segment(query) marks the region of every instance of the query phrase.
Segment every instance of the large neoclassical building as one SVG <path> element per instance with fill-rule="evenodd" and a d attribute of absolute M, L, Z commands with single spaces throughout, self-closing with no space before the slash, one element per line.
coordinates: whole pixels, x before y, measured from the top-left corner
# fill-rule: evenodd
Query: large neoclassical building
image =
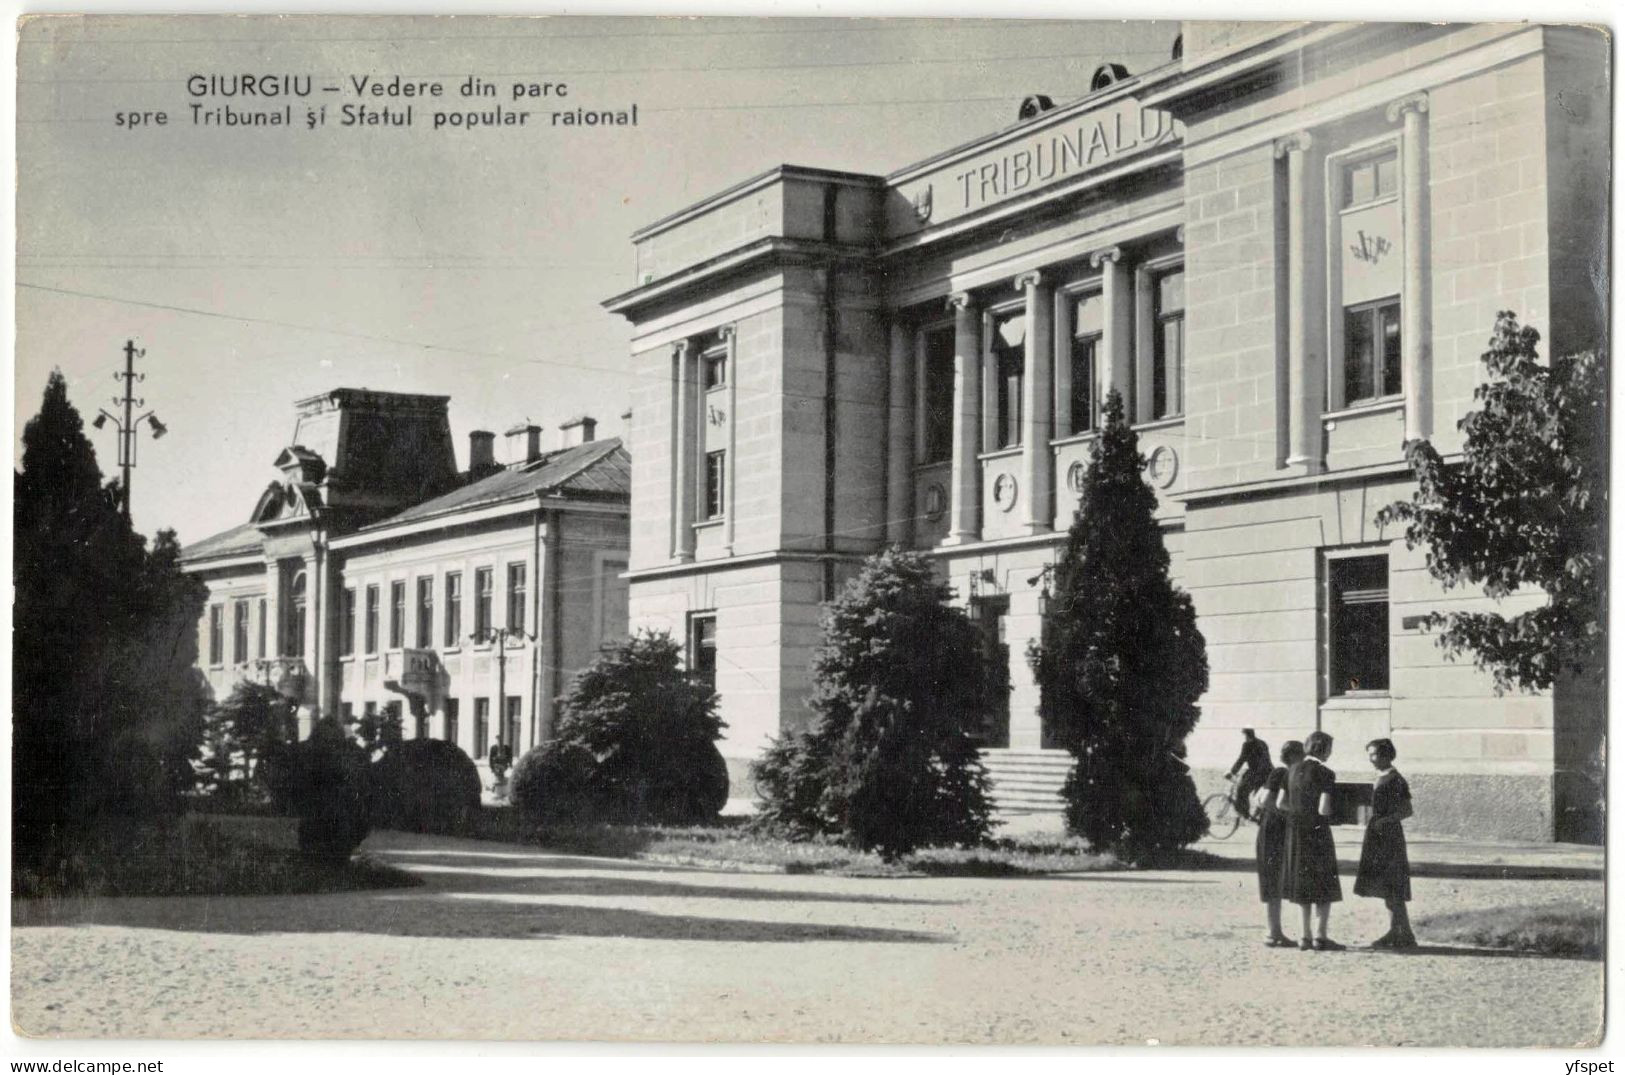
<path fill-rule="evenodd" d="M 277 472 L 241 525 L 186 546 L 181 565 L 209 587 L 199 638 L 200 665 L 216 699 L 244 680 L 271 684 L 297 705 L 303 730 L 322 715 L 351 721 L 393 709 L 401 716 L 405 737 L 435 737 L 456 743 L 482 766 L 498 741 L 519 754 L 549 737 L 556 720 L 556 698 L 602 648 L 625 637 L 630 461 L 620 439 L 596 439 L 593 418 L 564 422 L 556 446 L 543 445 L 543 428 L 525 421 L 507 431 L 505 460 L 498 460 L 493 432 L 471 432 L 467 468 L 458 469 L 449 427 L 448 397 L 339 388 L 297 402 L 291 439 L 275 460 Z"/>
<path fill-rule="evenodd" d="M 1008 805 L 1057 786 L 1068 756 L 1052 749 L 1024 652 L 1039 630 L 1048 574 L 1070 522 L 1105 392 L 1121 391 L 1144 451 L 1177 581 L 1194 596 L 1212 675 L 1189 756 L 1204 780 L 1229 766 L 1246 725 L 1273 744 L 1320 727 L 1336 736 L 1342 780 L 1367 782 L 1364 741 L 1392 736 L 1417 795 L 1418 825 L 1433 831 L 1551 839 L 1589 792 L 1577 772 L 1596 748 L 1595 710 L 1562 695 L 1494 694 L 1489 676 L 1443 656 L 1419 621 L 1430 610 L 1479 607 L 1476 593 L 1443 590 L 1376 511 L 1413 491 L 1402 447 L 1416 437 L 1456 453 L 1496 311 L 1510 309 L 1542 332 L 1547 354 L 1599 346 L 1605 333 L 1610 116 L 1606 38 L 1598 31 L 1519 25 L 1185 23 L 1163 66 L 1135 73 L 1109 63 L 1072 100 L 1011 96 L 1011 125 L 881 177 L 785 165 L 721 191 L 636 233 L 636 286 L 605 303 L 633 324 L 634 395 L 630 623 L 685 635 L 694 665 L 715 677 L 736 772 L 781 730 L 804 722 L 820 607 L 866 554 L 891 541 L 930 552 L 1011 673 L 1008 705 L 986 715 L 987 756 Z"/>

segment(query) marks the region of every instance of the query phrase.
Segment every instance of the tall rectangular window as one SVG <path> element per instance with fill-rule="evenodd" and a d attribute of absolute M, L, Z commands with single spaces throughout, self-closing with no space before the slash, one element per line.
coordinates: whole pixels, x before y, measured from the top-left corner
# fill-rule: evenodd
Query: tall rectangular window
<path fill-rule="evenodd" d="M 710 519 L 722 517 L 726 509 L 726 451 L 713 451 L 706 454 L 706 489 L 705 518 Z"/>
<path fill-rule="evenodd" d="M 256 655 L 259 659 L 264 659 L 266 655 L 267 612 L 268 602 L 264 597 L 258 600 Z"/>
<path fill-rule="evenodd" d="M 489 718 L 490 700 L 486 698 L 476 698 L 474 702 L 473 751 L 473 757 L 477 759 L 486 757 L 489 734 Z"/>
<path fill-rule="evenodd" d="M 389 644 L 392 649 L 403 649 L 405 637 L 406 609 L 406 585 L 404 580 L 394 580 L 390 585 L 391 611 L 390 615 Z"/>
<path fill-rule="evenodd" d="M 444 736 L 445 740 L 454 744 L 459 743 L 460 698 L 447 698 L 444 703 Z"/>
<path fill-rule="evenodd" d="M 354 587 L 346 587 L 343 592 L 339 629 L 339 656 L 344 657 L 352 656 L 354 652 L 356 605 L 356 593 Z"/>
<path fill-rule="evenodd" d="M 522 630 L 526 622 L 527 564 L 520 562 L 507 564 L 507 614 L 506 627 Z"/>
<path fill-rule="evenodd" d="M 365 618 L 364 637 L 365 653 L 369 655 L 377 654 L 378 648 L 378 640 L 380 605 L 380 591 L 377 584 L 367 585 L 365 596 Z"/>
<path fill-rule="evenodd" d="M 689 624 L 689 667 L 707 686 L 714 690 L 716 681 L 717 645 L 716 618 L 714 613 L 692 615 Z"/>
<path fill-rule="evenodd" d="M 1070 403 L 1071 419 L 1070 434 L 1084 433 L 1095 429 L 1098 406 L 1096 401 L 1099 353 L 1104 327 L 1104 302 L 1101 294 L 1096 293 L 1078 298 L 1074 311 L 1072 343 L 1070 353 Z"/>
<path fill-rule="evenodd" d="M 980 634 L 982 657 L 986 667 L 999 670 L 1009 666 L 1008 625 L 1010 599 L 1007 594 L 989 597 L 976 597 L 971 600 L 970 615 Z M 1009 747 L 1009 723 L 1010 717 L 1009 696 L 1007 690 L 990 699 L 990 709 L 983 714 L 983 725 L 978 736 L 982 746 L 1000 748 Z"/>
<path fill-rule="evenodd" d="M 1019 313 L 997 318 L 994 327 L 991 356 L 996 366 L 997 388 L 997 448 L 1018 446 L 1021 442 L 1021 434 L 1026 341 L 1028 337 L 1025 313 Z"/>
<path fill-rule="evenodd" d="M 1400 304 L 1398 298 L 1348 308 L 1344 314 L 1344 399 L 1347 406 L 1400 394 L 1402 365 Z"/>
<path fill-rule="evenodd" d="M 417 648 L 429 648 L 433 646 L 433 627 L 434 580 L 432 576 L 421 576 L 416 581 L 416 628 L 415 639 Z"/>
<path fill-rule="evenodd" d="M 484 640 L 492 625 L 493 579 L 493 569 L 489 567 L 477 568 L 475 574 L 475 598 L 474 635 L 479 639 Z"/>
<path fill-rule="evenodd" d="M 211 666 L 218 666 L 224 664 L 224 605 L 215 604 L 210 606 L 209 615 L 209 662 Z"/>
<path fill-rule="evenodd" d="M 925 333 L 922 377 L 923 399 L 922 462 L 928 463 L 951 459 L 954 415 L 954 384 L 955 334 L 951 325 L 929 330 Z"/>
<path fill-rule="evenodd" d="M 703 384 L 706 391 L 726 387 L 728 374 L 726 348 L 705 352 L 701 359 Z"/>
<path fill-rule="evenodd" d="M 506 700 L 506 716 L 507 720 L 506 743 L 514 752 L 516 757 L 520 751 L 521 728 L 522 696 L 509 696 Z"/>
<path fill-rule="evenodd" d="M 1387 555 L 1327 559 L 1327 637 L 1329 649 L 1328 695 L 1339 695 L 1363 691 L 1385 691 L 1389 689 L 1389 591 Z"/>
<path fill-rule="evenodd" d="M 307 599 L 307 573 L 301 569 L 293 575 L 289 585 L 284 628 L 284 656 L 302 658 L 305 654 Z"/>
<path fill-rule="evenodd" d="M 448 572 L 445 578 L 446 597 L 444 631 L 444 646 L 449 649 L 458 647 L 461 641 L 462 613 L 462 572 Z"/>
<path fill-rule="evenodd" d="M 232 659 L 234 664 L 243 664 L 248 660 L 249 638 L 249 604 L 245 601 L 238 601 L 233 604 L 233 636 Z"/>
<path fill-rule="evenodd" d="M 1152 378 L 1153 416 L 1158 419 L 1178 416 L 1183 413 L 1183 384 L 1185 349 L 1184 328 L 1185 289 L 1182 269 L 1166 273 L 1157 278 L 1154 285 L 1153 304 L 1154 309 Z"/>

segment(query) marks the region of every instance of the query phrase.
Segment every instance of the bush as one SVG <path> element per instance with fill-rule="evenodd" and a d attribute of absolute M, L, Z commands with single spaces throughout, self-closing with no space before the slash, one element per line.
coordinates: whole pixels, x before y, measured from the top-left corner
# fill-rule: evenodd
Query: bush
<path fill-rule="evenodd" d="M 476 764 L 454 743 L 433 739 L 410 739 L 393 744 L 372 766 L 373 824 L 379 827 L 419 833 L 465 833 L 481 801 L 481 782 Z"/>
<path fill-rule="evenodd" d="M 370 830 L 370 767 L 366 751 L 347 737 L 336 721 L 319 720 L 306 740 L 280 748 L 267 758 L 272 799 L 284 814 L 299 817 L 299 844 L 302 851 L 319 858 L 346 859 L 357 848 Z"/>
<path fill-rule="evenodd" d="M 560 699 L 561 715 L 557 739 L 524 756 L 513 778 L 513 800 L 532 817 L 555 820 L 566 818 L 626 823 L 687 824 L 714 821 L 727 801 L 729 786 L 727 767 L 715 743 L 724 725 L 716 715 L 717 694 L 682 668 L 679 647 L 668 635 L 640 632 L 627 642 L 604 653 L 576 679 L 568 693 Z"/>
<path fill-rule="evenodd" d="M 823 642 L 814 659 L 815 693 L 810 703 L 818 715 L 811 729 L 776 742 L 753 770 L 761 795 L 761 823 L 801 837 L 829 835 L 894 858 L 924 844 L 972 845 L 985 839 L 992 824 L 986 774 L 979 760 L 976 738 L 999 690 L 1008 690 L 1003 668 L 984 659 L 980 635 L 963 610 L 949 605 L 950 592 L 925 556 L 893 548 L 871 558 L 838 598 L 825 607 Z"/>

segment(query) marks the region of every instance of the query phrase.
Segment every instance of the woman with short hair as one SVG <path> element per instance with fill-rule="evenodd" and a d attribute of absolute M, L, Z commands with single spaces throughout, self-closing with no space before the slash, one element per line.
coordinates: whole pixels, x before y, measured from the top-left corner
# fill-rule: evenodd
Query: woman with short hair
<path fill-rule="evenodd" d="M 1282 867 L 1287 828 L 1284 799 L 1289 768 L 1302 760 L 1305 754 L 1303 743 L 1292 739 L 1283 744 L 1280 751 L 1281 766 L 1273 769 L 1266 778 L 1262 788 L 1263 798 L 1258 810 L 1258 830 L 1255 847 L 1257 859 L 1260 899 L 1265 903 L 1269 933 L 1265 944 L 1269 947 L 1291 947 L 1295 944 L 1284 932 L 1282 924 Z"/>
<path fill-rule="evenodd" d="M 1378 772 L 1373 789 L 1370 820 L 1367 825 L 1354 890 L 1356 895 L 1383 899 L 1390 914 L 1390 930 L 1371 944 L 1370 948 L 1400 950 L 1415 948 L 1417 943 L 1409 921 L 1407 904 L 1411 897 L 1408 853 L 1402 823 L 1413 814 L 1408 784 L 1393 766 L 1397 752 L 1390 738 L 1378 738 L 1366 744 L 1368 759 Z"/>
<path fill-rule="evenodd" d="M 1335 773 L 1325 765 L 1334 744 L 1330 734 L 1316 730 L 1305 739 L 1306 757 L 1287 772 L 1287 831 L 1283 859 L 1283 899 L 1301 905 L 1302 920 L 1301 950 L 1338 951 L 1346 948 L 1328 936 L 1330 905 L 1342 899 L 1334 842 L 1330 829 Z M 1315 919 L 1315 931 L 1311 937 L 1311 910 Z"/>

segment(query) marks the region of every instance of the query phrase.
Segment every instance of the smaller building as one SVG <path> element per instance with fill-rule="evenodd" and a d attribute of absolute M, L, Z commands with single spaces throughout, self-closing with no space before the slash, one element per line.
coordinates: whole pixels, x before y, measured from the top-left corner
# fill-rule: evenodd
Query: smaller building
<path fill-rule="evenodd" d="M 493 432 L 471 433 L 468 468 L 456 469 L 444 397 L 339 389 L 298 403 L 293 438 L 275 462 L 282 475 L 262 493 L 247 523 L 184 548 L 182 568 L 204 580 L 210 594 L 200 626 L 200 664 L 216 699 L 244 680 L 269 683 L 298 704 L 302 734 L 319 715 L 352 720 L 396 710 L 408 736 L 452 740 L 480 764 L 499 741 L 521 753 L 547 738 L 555 722 L 554 699 L 603 646 L 626 637 L 630 459 L 618 439 L 596 440 L 594 419 L 579 417 L 561 425 L 559 446 L 543 450 L 543 429 L 527 422 L 507 430 L 505 462 L 497 462 Z"/>

